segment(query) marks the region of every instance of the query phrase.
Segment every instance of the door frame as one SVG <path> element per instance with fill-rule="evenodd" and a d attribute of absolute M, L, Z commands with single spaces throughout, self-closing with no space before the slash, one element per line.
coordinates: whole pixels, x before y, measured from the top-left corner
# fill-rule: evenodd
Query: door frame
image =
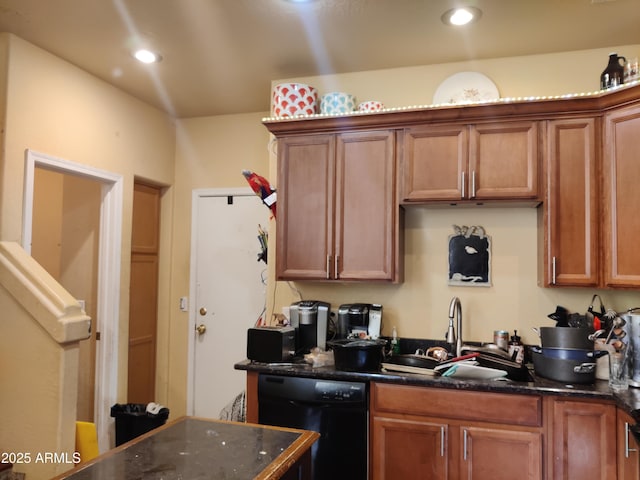
<path fill-rule="evenodd" d="M 117 401 L 118 369 L 118 348 L 121 271 L 121 250 L 123 207 L 123 176 L 27 149 L 25 153 L 25 168 L 22 245 L 27 253 L 31 254 L 34 183 L 36 167 L 97 181 L 102 185 L 102 200 L 100 210 L 100 222 L 98 262 L 98 281 L 96 315 L 101 321 L 100 330 L 101 336 L 96 345 L 96 357 L 94 419 L 98 434 L 99 451 L 104 452 L 111 448 L 111 438 L 115 438 L 113 422 L 110 418 L 110 409 Z"/>
<path fill-rule="evenodd" d="M 239 188 L 218 188 L 196 189 L 192 190 L 192 207 L 190 253 L 190 281 L 188 335 L 188 361 L 187 384 L 187 415 L 193 415 L 195 407 L 195 397 L 194 393 L 195 379 L 195 331 L 197 318 L 196 305 L 196 272 L 197 256 L 196 239 L 197 241 L 196 229 L 197 221 L 199 217 L 198 204 L 198 199 L 209 197 L 250 196 L 256 195 L 250 187 L 243 187 Z"/>

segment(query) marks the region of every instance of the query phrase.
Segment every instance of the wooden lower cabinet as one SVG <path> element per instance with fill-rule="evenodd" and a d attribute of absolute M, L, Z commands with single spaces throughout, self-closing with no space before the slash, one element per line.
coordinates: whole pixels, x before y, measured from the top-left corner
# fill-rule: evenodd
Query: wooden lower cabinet
<path fill-rule="evenodd" d="M 542 478 L 542 432 L 536 431 L 508 430 L 502 427 L 486 426 L 467 427 L 463 426 L 460 433 L 462 444 L 459 467 L 459 479 L 526 479 L 533 480 Z"/>
<path fill-rule="evenodd" d="M 618 408 L 617 415 L 617 459 L 618 473 L 617 480 L 640 480 L 640 447 L 629 430 L 630 427 L 636 423 L 632 417 Z"/>
<path fill-rule="evenodd" d="M 421 480 L 466 479 L 483 480 L 542 479 L 542 447 L 543 443 L 541 397 L 535 396 L 465 391 L 372 383 L 371 389 L 371 478 L 375 480 Z"/>
<path fill-rule="evenodd" d="M 616 408 L 613 404 L 600 401 L 574 400 L 561 397 L 544 397 L 545 405 L 547 432 L 548 472 L 547 479 L 608 480 L 617 479 L 616 456 Z"/>
<path fill-rule="evenodd" d="M 447 446 L 448 432 L 448 424 L 424 421 L 417 417 L 413 418 L 392 418 L 375 415 L 372 421 L 371 443 L 373 479 L 401 479 L 405 480 L 418 479 L 448 479 L 448 456 L 449 450 Z"/>

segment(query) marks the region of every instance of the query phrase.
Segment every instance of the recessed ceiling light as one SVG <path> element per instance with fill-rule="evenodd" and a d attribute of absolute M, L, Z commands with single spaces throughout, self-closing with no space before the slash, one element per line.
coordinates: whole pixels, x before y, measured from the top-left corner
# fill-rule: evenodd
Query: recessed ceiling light
<path fill-rule="evenodd" d="M 469 24 L 478 20 L 482 14 L 480 9 L 473 7 L 462 7 L 451 9 L 444 13 L 441 18 L 442 22 L 448 25 L 460 26 Z"/>
<path fill-rule="evenodd" d="M 160 62 L 163 58 L 158 54 L 146 49 L 141 49 L 134 52 L 134 57 L 141 62 L 148 64 Z"/>

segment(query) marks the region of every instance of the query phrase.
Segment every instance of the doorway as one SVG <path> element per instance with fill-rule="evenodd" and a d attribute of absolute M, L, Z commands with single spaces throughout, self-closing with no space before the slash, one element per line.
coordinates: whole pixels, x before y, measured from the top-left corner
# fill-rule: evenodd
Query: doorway
<path fill-rule="evenodd" d="M 76 420 L 92 422 L 94 418 L 95 382 L 95 360 L 97 333 L 100 329 L 99 319 L 96 314 L 97 286 L 97 267 L 100 227 L 101 184 L 95 180 L 37 167 L 34 172 L 33 229 L 31 247 L 31 256 L 75 298 L 81 302 L 85 311 L 92 319 L 91 337 L 80 342 L 77 405 Z"/>
<path fill-rule="evenodd" d="M 95 318 L 100 320 L 100 341 L 96 342 L 95 363 L 95 383 L 93 409 L 93 418 L 98 431 L 99 448 L 101 452 L 108 450 L 114 442 L 115 435 L 113 422 L 110 417 L 110 408 L 117 400 L 118 360 L 118 339 L 120 292 L 121 231 L 122 219 L 123 179 L 121 175 L 116 174 L 30 150 L 25 151 L 25 175 L 23 209 L 23 223 L 22 246 L 29 253 L 33 252 L 31 248 L 34 228 L 34 208 L 36 168 L 59 173 L 63 175 L 98 182 L 100 186 L 99 230 L 97 244 L 97 269 L 95 311 Z"/>
<path fill-rule="evenodd" d="M 246 357 L 246 340 L 248 328 L 253 327 L 265 308 L 266 264 L 258 259 L 261 251 L 258 227 L 268 228 L 269 211 L 251 189 L 230 189 L 194 190 L 192 202 L 190 317 L 189 324 L 189 371 L 187 397 L 187 412 L 191 415 L 218 418 L 222 409 L 244 391 L 246 383 L 245 372 L 234 370 L 233 365 Z"/>

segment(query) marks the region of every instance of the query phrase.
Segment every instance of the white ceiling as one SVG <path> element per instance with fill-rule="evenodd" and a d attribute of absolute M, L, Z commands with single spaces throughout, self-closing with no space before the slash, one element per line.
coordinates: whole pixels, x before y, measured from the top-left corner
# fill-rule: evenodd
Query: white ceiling
<path fill-rule="evenodd" d="M 640 0 L 315 0 L 305 6 L 281 0 L 0 0 L 0 31 L 10 32 L 70 62 L 125 91 L 178 117 L 187 117 L 263 111 L 269 110 L 271 81 L 275 79 L 453 62 L 468 60 L 598 48 L 640 43 Z M 484 12 L 481 20 L 463 30 L 443 25 L 439 18 L 445 10 L 457 4 L 475 5 Z M 164 61 L 151 67 L 136 63 L 130 55 L 131 47 L 147 43 L 162 54 Z"/>

